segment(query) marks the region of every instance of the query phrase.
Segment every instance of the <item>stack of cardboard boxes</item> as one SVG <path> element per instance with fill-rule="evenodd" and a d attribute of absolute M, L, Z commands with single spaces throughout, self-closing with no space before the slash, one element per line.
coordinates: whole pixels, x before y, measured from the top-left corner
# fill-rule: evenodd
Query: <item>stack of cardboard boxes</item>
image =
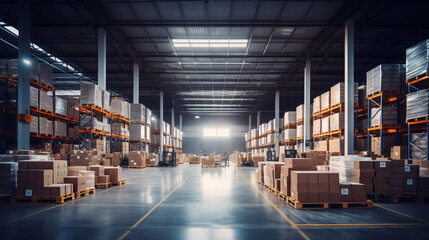
<path fill-rule="evenodd" d="M 158 155 L 154 153 L 149 153 L 151 154 L 147 154 L 145 158 L 146 160 L 145 159 L 146 163 L 146 167 L 148 165 L 158 165 Z"/>
<path fill-rule="evenodd" d="M 145 155 L 146 155 L 144 151 L 132 151 L 128 153 L 128 161 L 129 161 L 128 165 L 131 167 L 145 167 L 146 165 L 146 159 Z"/>
<path fill-rule="evenodd" d="M 18 162 L 17 183 L 17 189 L 16 196 L 64 196 L 73 193 L 73 184 L 64 183 L 64 177 L 67 176 L 67 161 L 55 161 L 25 160 Z"/>
<path fill-rule="evenodd" d="M 190 156 L 189 159 L 189 164 L 200 164 L 201 160 L 201 157 L 195 156 Z"/>

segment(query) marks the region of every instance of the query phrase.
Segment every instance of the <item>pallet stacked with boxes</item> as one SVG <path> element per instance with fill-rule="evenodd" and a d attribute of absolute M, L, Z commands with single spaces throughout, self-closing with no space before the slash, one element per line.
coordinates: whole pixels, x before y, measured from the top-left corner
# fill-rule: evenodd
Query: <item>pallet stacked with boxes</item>
<path fill-rule="evenodd" d="M 283 131 L 283 142 L 286 149 L 296 149 L 297 131 L 296 116 L 296 112 L 294 111 L 289 111 L 284 113 L 283 122 L 284 122 Z"/>
<path fill-rule="evenodd" d="M 296 130 L 296 136 L 297 142 L 296 149 L 299 151 L 303 151 L 304 149 L 304 104 L 302 104 L 296 107 L 296 121 L 297 125 Z M 310 125 L 310 137 L 312 140 L 312 133 L 313 129 Z M 310 112 L 312 112 L 312 110 L 313 106 L 311 104 L 310 106 Z M 312 124 L 312 123 L 313 122 L 309 123 Z"/>
<path fill-rule="evenodd" d="M 146 133 L 147 122 L 146 115 L 146 107 L 142 104 L 130 104 L 130 123 L 129 127 L 130 141 L 130 151 L 139 151 L 141 150 L 146 151 L 146 144 L 148 144 Z"/>
<path fill-rule="evenodd" d="M 201 158 L 201 167 L 220 167 L 221 165 L 221 154 L 217 154 L 217 155 L 210 154 L 210 156 L 208 157 Z"/>
<path fill-rule="evenodd" d="M 402 103 L 404 97 L 403 93 L 404 89 L 404 67 L 400 64 L 382 64 L 367 72 L 367 84 L 366 84 L 368 104 L 368 138 L 367 136 L 368 151 L 374 152 L 377 156 L 389 156 L 391 146 L 400 145 L 402 141 L 402 135 L 401 134 L 404 122 L 404 107 Z"/>
<path fill-rule="evenodd" d="M 129 149 L 129 143 L 128 141 L 130 137 L 129 127 L 130 119 L 130 104 L 126 101 L 119 97 L 113 97 L 111 100 L 111 110 L 112 114 L 111 123 L 111 146 L 113 152 L 119 152 L 128 153 Z M 140 113 L 134 112 L 138 115 Z"/>

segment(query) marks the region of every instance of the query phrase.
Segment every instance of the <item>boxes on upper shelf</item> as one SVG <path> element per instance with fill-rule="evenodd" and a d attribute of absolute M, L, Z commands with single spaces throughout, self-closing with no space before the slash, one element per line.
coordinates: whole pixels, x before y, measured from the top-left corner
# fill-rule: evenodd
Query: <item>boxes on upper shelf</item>
<path fill-rule="evenodd" d="M 146 109 L 144 105 L 142 104 L 130 104 L 130 122 L 136 122 L 141 123 L 146 122 Z"/>
<path fill-rule="evenodd" d="M 427 39 L 413 46 L 409 47 L 406 51 L 406 79 L 408 80 L 409 79 L 416 78 L 420 76 L 429 72 L 429 39 Z"/>
<path fill-rule="evenodd" d="M 102 90 L 98 85 L 92 84 L 82 84 L 81 87 L 81 91 L 80 104 L 85 105 L 94 105 L 101 108 L 103 107 L 102 94 Z"/>
<path fill-rule="evenodd" d="M 429 116 L 429 89 L 424 89 L 422 90 L 407 94 L 406 101 L 406 121 L 413 120 L 420 118 L 425 118 Z"/>
<path fill-rule="evenodd" d="M 398 94 L 401 90 L 401 85 L 404 81 L 403 82 L 404 74 L 404 69 L 403 65 L 399 64 L 383 64 L 378 66 L 367 72 L 367 82 L 366 80 L 367 95 L 373 94 L 381 91 L 398 92 Z"/>

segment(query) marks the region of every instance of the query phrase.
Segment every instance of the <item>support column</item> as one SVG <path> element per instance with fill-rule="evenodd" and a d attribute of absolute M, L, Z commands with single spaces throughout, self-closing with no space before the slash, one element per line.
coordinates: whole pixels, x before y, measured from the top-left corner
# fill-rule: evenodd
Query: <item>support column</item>
<path fill-rule="evenodd" d="M 139 102 L 139 65 L 136 63 L 134 63 L 133 66 L 133 102 L 134 104 L 138 104 Z"/>
<path fill-rule="evenodd" d="M 345 147 L 344 151 L 345 155 L 353 155 L 354 151 L 354 25 L 353 20 L 348 20 L 345 25 L 345 87 L 345 143 Z"/>
<path fill-rule="evenodd" d="M 161 90 L 160 95 L 160 116 L 159 120 L 160 130 L 160 145 L 159 160 L 162 160 L 163 146 L 164 143 L 163 138 L 164 127 L 163 124 L 163 93 Z"/>
<path fill-rule="evenodd" d="M 252 127 L 251 113 L 250 115 L 249 113 L 249 131 L 251 131 Z"/>
<path fill-rule="evenodd" d="M 180 129 L 182 132 L 183 135 L 182 121 L 182 114 L 180 114 L 179 117 L 179 123 Z"/>
<path fill-rule="evenodd" d="M 104 28 L 98 28 L 98 85 L 104 90 L 106 90 L 106 32 Z"/>
<path fill-rule="evenodd" d="M 171 134 L 173 137 L 174 139 L 175 135 L 174 131 L 175 125 L 175 120 L 174 107 L 172 107 L 171 112 Z"/>
<path fill-rule="evenodd" d="M 260 123 L 260 118 L 261 112 L 259 109 L 257 112 L 257 129 L 259 127 Z"/>
<path fill-rule="evenodd" d="M 305 152 L 309 152 L 310 150 L 310 141 L 311 135 L 310 137 L 311 131 L 310 132 L 311 112 L 311 108 L 310 110 L 311 104 L 310 100 L 311 94 L 311 61 L 312 60 L 308 59 L 306 61 L 306 65 L 304 71 L 304 147 L 303 151 Z"/>
<path fill-rule="evenodd" d="M 19 18 L 18 57 L 18 109 L 17 107 L 18 114 L 30 114 L 29 110 L 30 108 L 30 77 L 31 65 L 37 63 L 32 63 L 31 58 L 30 38 L 31 32 L 30 23 L 31 15 L 30 0 L 20 0 L 19 5 Z M 17 150 L 30 150 L 30 123 L 18 122 L 17 129 Z"/>
<path fill-rule="evenodd" d="M 275 136 L 275 147 L 276 157 L 278 158 L 280 154 L 279 153 L 279 126 L 280 122 L 279 119 L 280 97 L 280 92 L 278 89 L 275 94 Z"/>

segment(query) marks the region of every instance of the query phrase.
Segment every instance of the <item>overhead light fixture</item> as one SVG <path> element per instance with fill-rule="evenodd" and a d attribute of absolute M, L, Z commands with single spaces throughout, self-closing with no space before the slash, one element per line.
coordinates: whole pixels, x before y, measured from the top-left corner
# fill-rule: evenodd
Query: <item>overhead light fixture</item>
<path fill-rule="evenodd" d="M 23 59 L 23 62 L 27 65 L 31 65 L 31 61 L 27 59 Z"/>
<path fill-rule="evenodd" d="M 173 39 L 172 42 L 174 47 L 179 48 L 233 48 L 243 48 L 247 47 L 248 41 L 247 39 L 193 39 Z"/>
<path fill-rule="evenodd" d="M 199 119 L 201 117 L 197 115 L 197 116 L 194 117 L 197 119 Z"/>
<path fill-rule="evenodd" d="M 157 119 L 154 117 L 150 118 L 154 121 Z"/>

